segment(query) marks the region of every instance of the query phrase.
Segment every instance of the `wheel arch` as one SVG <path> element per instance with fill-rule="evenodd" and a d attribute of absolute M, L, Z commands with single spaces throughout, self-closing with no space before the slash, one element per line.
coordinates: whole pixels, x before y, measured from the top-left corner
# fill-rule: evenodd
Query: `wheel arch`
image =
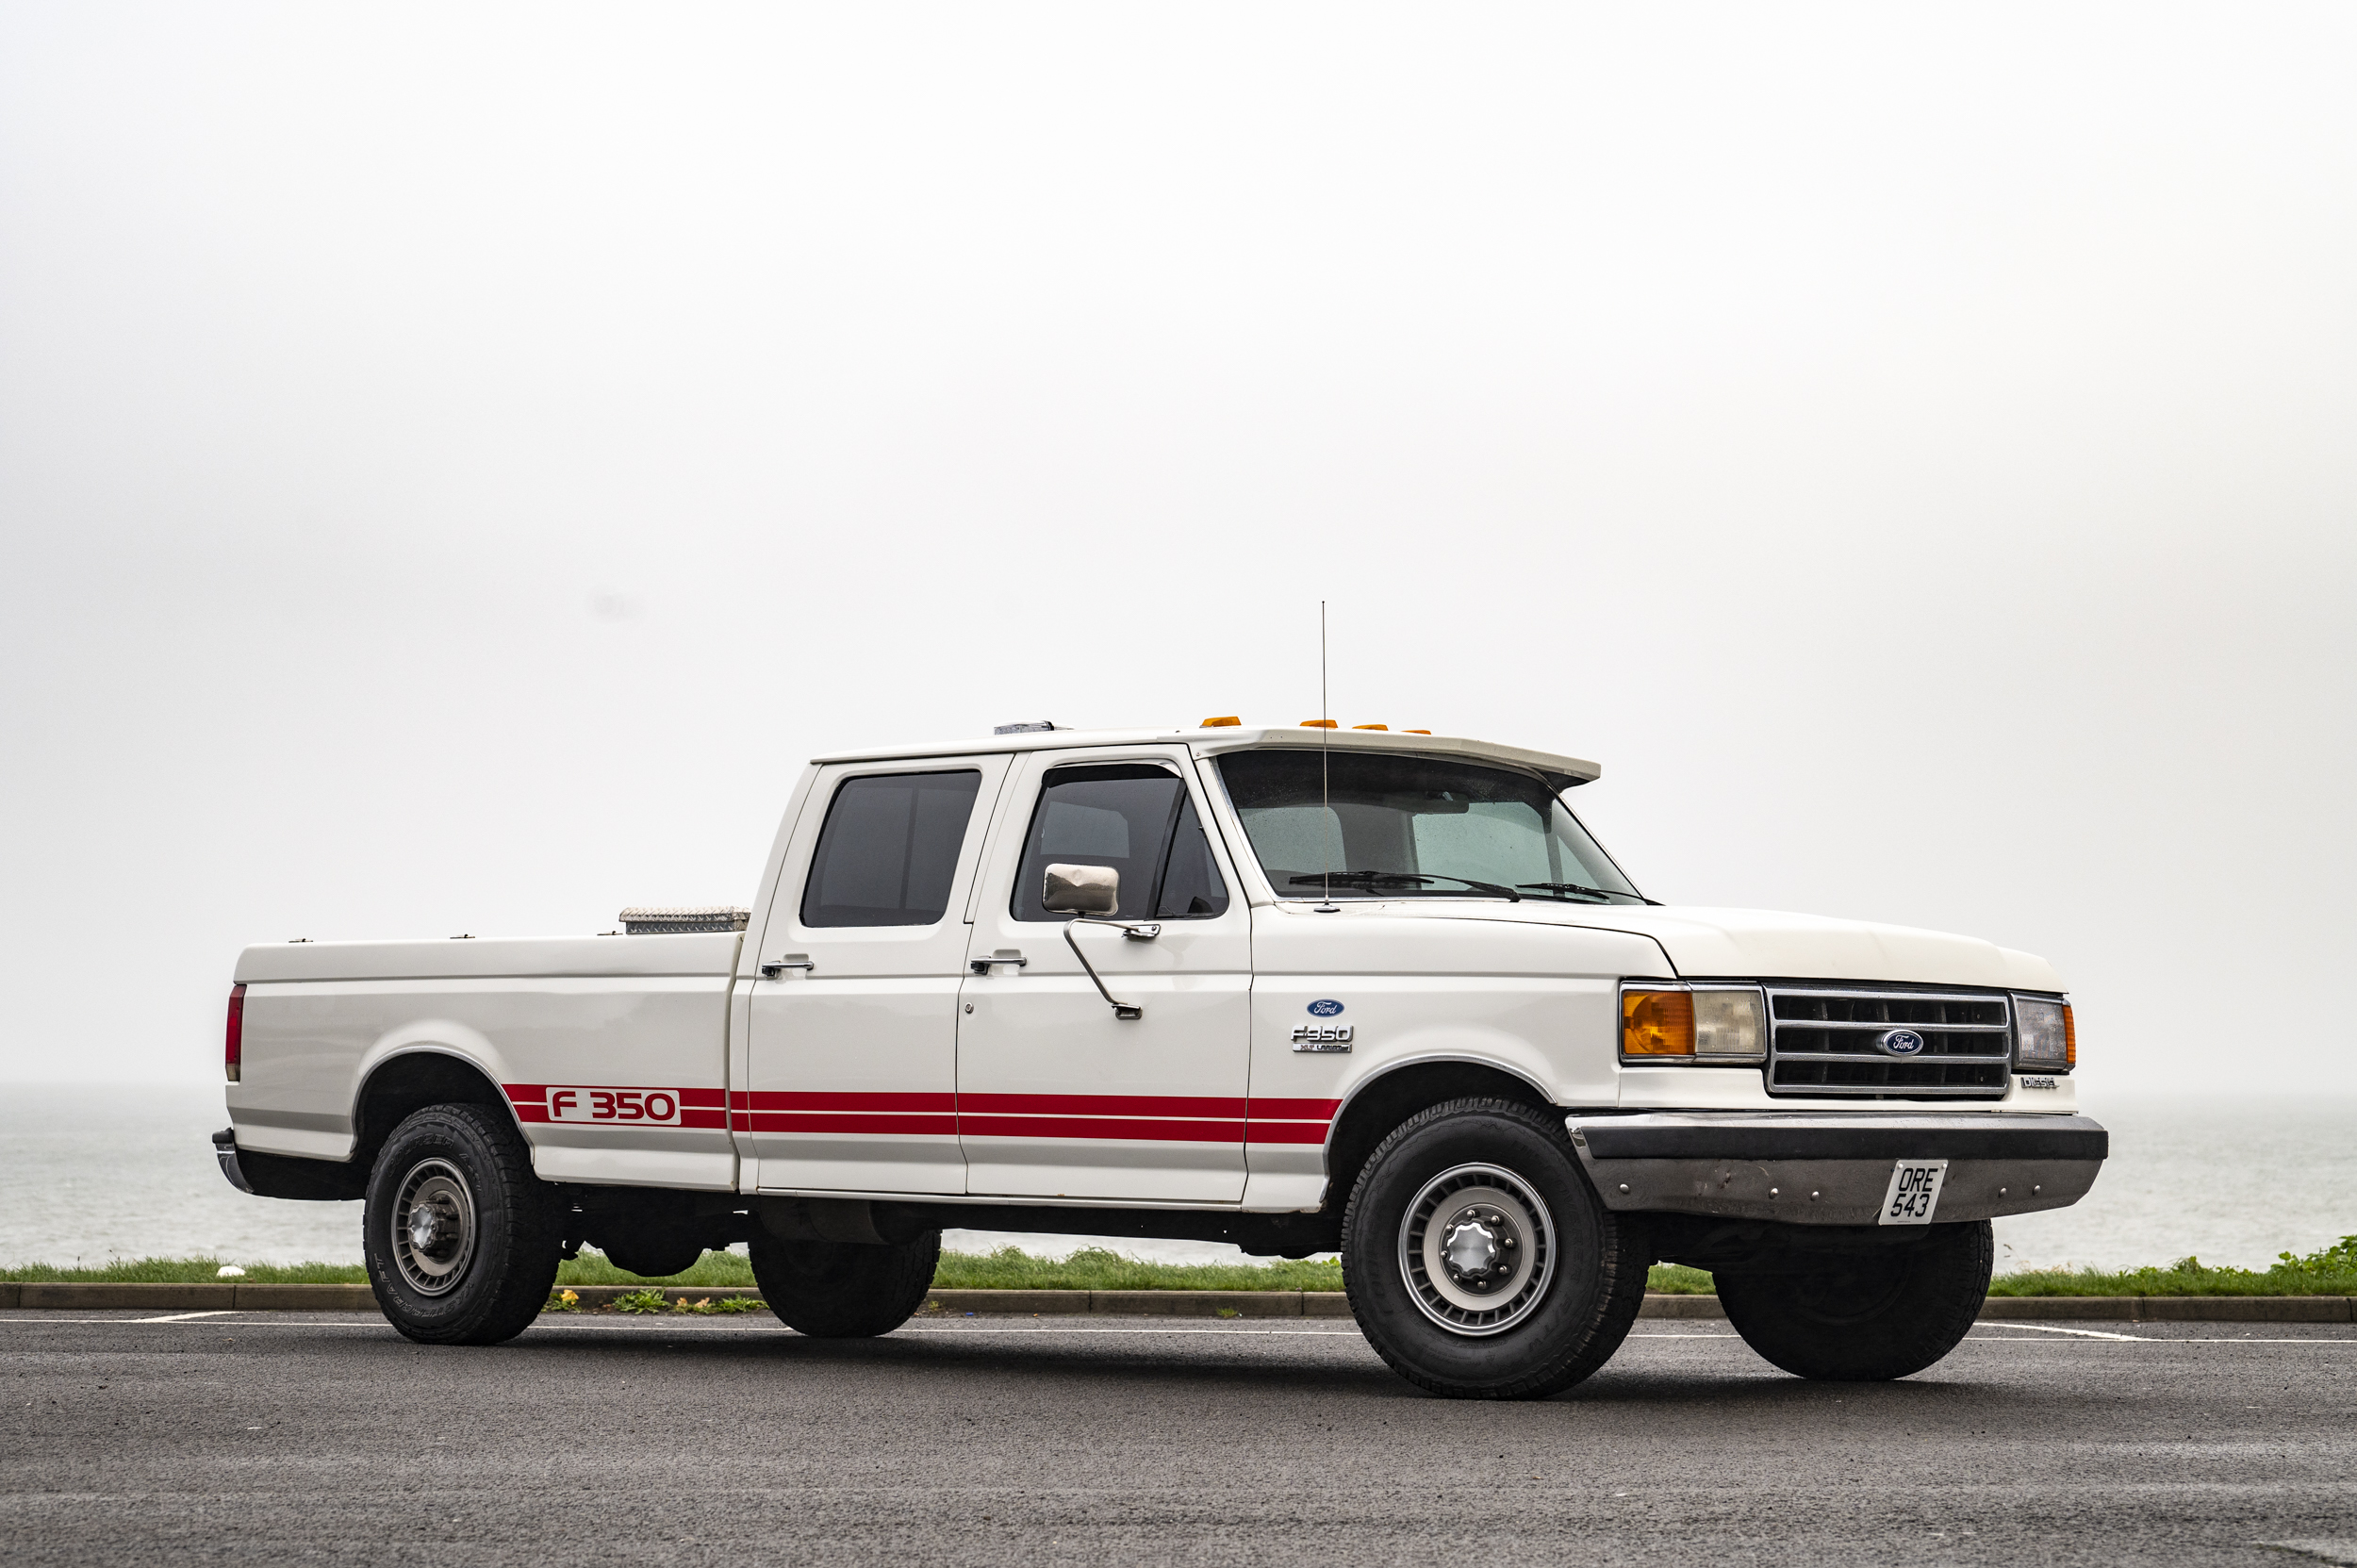
<path fill-rule="evenodd" d="M 1426 1059 L 1390 1065 L 1353 1087 L 1337 1113 L 1327 1145 L 1327 1207 L 1336 1213 L 1346 1200 L 1368 1159 L 1386 1135 L 1415 1114 L 1433 1105 L 1456 1098 L 1492 1097 L 1525 1103 L 1543 1111 L 1556 1109 L 1552 1098 L 1537 1081 L 1512 1067 L 1483 1059 L 1452 1057 Z"/>
<path fill-rule="evenodd" d="M 479 1064 L 449 1050 L 422 1048 L 400 1051 L 387 1057 L 371 1068 L 355 1098 L 353 1115 L 354 1140 L 352 1162 L 365 1171 L 373 1167 L 377 1154 L 391 1132 L 408 1116 L 431 1104 L 468 1103 L 495 1109 L 521 1131 L 513 1107 L 502 1088 Z"/>

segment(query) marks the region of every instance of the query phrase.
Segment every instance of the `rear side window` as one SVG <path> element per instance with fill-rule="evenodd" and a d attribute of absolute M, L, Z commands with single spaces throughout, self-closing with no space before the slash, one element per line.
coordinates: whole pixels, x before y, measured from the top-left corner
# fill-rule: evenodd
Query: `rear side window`
<path fill-rule="evenodd" d="M 1228 893 L 1183 782 L 1173 772 L 1152 765 L 1120 764 L 1061 767 L 1047 773 L 1035 808 L 1011 902 L 1011 912 L 1016 919 L 1046 921 L 1067 918 L 1045 909 L 1045 867 L 1061 863 L 1107 867 L 1120 873 L 1119 919 L 1205 917 L 1226 912 Z"/>
<path fill-rule="evenodd" d="M 815 851 L 801 904 L 800 922 L 810 928 L 934 925 L 943 918 L 981 781 L 979 770 L 854 777 L 843 782 L 833 796 Z"/>

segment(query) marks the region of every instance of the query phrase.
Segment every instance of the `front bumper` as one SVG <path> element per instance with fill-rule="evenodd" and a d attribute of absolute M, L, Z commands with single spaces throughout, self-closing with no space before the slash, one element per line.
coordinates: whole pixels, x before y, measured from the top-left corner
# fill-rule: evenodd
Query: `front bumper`
<path fill-rule="evenodd" d="M 1898 1160 L 1948 1160 L 1936 1216 L 1941 1222 L 1976 1220 L 2069 1206 L 2088 1192 L 2108 1152 L 2108 1132 L 2088 1116 L 2041 1114 L 1729 1113 L 1572 1114 L 1565 1120 L 1580 1158 L 1607 1209 L 1624 1212 L 1664 1212 L 1812 1225 L 1873 1225 Z"/>

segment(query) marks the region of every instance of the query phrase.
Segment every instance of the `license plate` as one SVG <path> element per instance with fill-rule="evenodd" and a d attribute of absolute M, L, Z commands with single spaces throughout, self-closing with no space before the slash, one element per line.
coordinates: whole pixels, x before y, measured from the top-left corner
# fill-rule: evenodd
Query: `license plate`
<path fill-rule="evenodd" d="M 1884 1225 L 1931 1224 L 1948 1164 L 1947 1160 L 1926 1161 L 1897 1161 L 1877 1223 Z"/>

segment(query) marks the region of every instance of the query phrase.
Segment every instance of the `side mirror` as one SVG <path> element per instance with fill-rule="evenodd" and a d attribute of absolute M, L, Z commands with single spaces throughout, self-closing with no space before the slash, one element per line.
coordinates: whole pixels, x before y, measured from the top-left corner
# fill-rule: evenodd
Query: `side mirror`
<path fill-rule="evenodd" d="M 1046 867 L 1043 903 L 1048 912 L 1082 916 L 1112 916 L 1119 905 L 1119 873 L 1111 867 L 1085 865 L 1051 864 Z"/>

